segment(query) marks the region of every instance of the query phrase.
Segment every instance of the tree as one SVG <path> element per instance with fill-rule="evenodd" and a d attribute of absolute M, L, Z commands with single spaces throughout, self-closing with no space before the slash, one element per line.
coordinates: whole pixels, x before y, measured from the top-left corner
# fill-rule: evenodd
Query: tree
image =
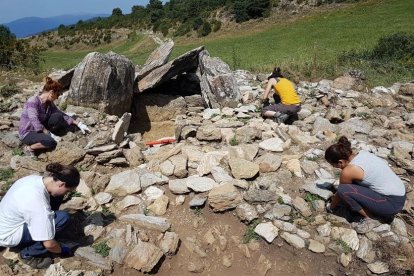
<path fill-rule="evenodd" d="M 3 25 L 0 25 L 0 66 L 4 66 L 9 67 L 12 65 L 11 59 L 13 54 L 16 41 L 16 37 L 15 36 L 9 29 L 9 28 Z"/>
<path fill-rule="evenodd" d="M 114 8 L 112 12 L 112 16 L 122 16 L 123 14 L 121 9 L 119 8 Z"/>

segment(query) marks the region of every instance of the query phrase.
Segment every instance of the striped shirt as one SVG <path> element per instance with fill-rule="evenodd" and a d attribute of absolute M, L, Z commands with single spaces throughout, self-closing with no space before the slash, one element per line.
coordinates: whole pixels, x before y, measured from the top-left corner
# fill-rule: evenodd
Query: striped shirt
<path fill-rule="evenodd" d="M 73 119 L 69 116 L 60 111 L 53 102 L 49 102 L 43 105 L 39 96 L 31 96 L 24 105 L 22 115 L 21 113 L 19 128 L 19 136 L 21 140 L 30 132 L 41 132 L 44 130 L 51 115 L 58 112 L 63 113 L 63 116 L 66 122 L 70 125 L 73 123 Z"/>

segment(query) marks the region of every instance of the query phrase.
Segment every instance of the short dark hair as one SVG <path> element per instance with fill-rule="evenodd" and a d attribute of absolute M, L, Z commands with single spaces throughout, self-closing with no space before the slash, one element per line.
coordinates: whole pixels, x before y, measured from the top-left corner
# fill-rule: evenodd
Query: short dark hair
<path fill-rule="evenodd" d="M 69 188 L 74 188 L 78 186 L 80 181 L 80 174 L 78 170 L 73 166 L 69 165 L 63 165 L 59 163 L 51 163 L 46 166 L 46 171 L 51 173 L 51 175 L 54 179 L 55 181 L 59 180 L 65 183 L 65 186 Z"/>
<path fill-rule="evenodd" d="M 325 152 L 325 159 L 331 164 L 336 164 L 341 160 L 348 160 L 352 153 L 351 143 L 349 141 L 345 136 L 341 136 L 338 141 L 338 142 L 330 146 Z"/>

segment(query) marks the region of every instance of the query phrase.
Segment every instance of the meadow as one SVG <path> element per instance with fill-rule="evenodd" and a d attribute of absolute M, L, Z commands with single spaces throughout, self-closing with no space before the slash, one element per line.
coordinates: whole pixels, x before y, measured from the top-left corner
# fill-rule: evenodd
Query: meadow
<path fill-rule="evenodd" d="M 205 45 L 210 54 L 221 58 L 234 69 L 244 69 L 254 72 L 270 72 L 275 65 L 280 66 L 291 73 L 295 79 L 304 79 L 315 80 L 323 78 L 332 78 L 358 66 L 363 70 L 370 84 L 377 84 L 388 85 L 396 81 L 408 81 L 414 78 L 413 67 L 390 72 L 384 72 L 363 61 L 350 64 L 339 62 L 339 57 L 347 51 L 366 51 L 373 48 L 381 37 L 398 32 L 414 33 L 414 1 L 400 0 L 370 0 L 331 9 L 311 12 L 295 17 L 284 22 L 280 18 L 272 17 L 240 26 L 238 31 L 233 32 L 228 30 L 224 31 L 222 35 L 212 35 L 202 39 L 193 38 L 189 39 L 178 39 L 172 55 L 174 57 L 201 45 Z M 77 64 L 90 51 L 106 52 L 110 50 L 126 56 L 136 64 L 143 64 L 150 53 L 156 46 L 149 38 L 142 35 L 136 35 L 125 41 L 86 51 L 47 51 L 44 56 L 46 61 L 44 69 L 57 68 L 69 68 Z"/>

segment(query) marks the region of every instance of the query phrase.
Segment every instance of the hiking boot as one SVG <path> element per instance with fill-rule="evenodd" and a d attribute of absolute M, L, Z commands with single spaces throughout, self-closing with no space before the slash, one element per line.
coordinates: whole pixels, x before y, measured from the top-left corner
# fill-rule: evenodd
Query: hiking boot
<path fill-rule="evenodd" d="M 35 269 L 45 269 L 47 268 L 53 263 L 51 257 L 47 256 L 48 257 L 33 257 L 31 256 L 27 257 L 23 257 L 20 251 L 19 255 L 19 259 L 25 264 Z"/>
<path fill-rule="evenodd" d="M 364 234 L 369 232 L 376 227 L 378 227 L 382 223 L 377 220 L 375 220 L 371 218 L 366 218 L 362 219 L 359 223 L 353 223 L 352 225 L 355 231 L 359 234 Z"/>

